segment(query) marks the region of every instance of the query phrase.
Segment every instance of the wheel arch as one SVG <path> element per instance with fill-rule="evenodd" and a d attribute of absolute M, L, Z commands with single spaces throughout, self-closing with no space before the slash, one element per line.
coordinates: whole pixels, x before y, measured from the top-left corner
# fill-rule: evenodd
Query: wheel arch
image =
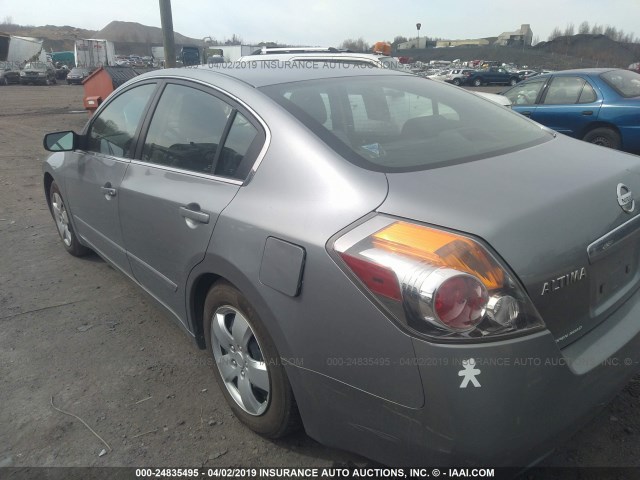
<path fill-rule="evenodd" d="M 603 121 L 595 121 L 588 124 L 582 131 L 579 138 L 582 140 L 589 132 L 595 129 L 600 128 L 608 128 L 616 132 L 620 137 L 622 142 L 622 136 L 620 131 L 617 126 L 611 123 Z"/>
<path fill-rule="evenodd" d="M 54 181 L 54 179 L 50 172 L 45 172 L 44 175 L 43 179 L 43 183 L 46 201 L 49 208 L 51 211 L 51 206 L 50 191 L 51 185 Z"/>
<path fill-rule="evenodd" d="M 256 311 L 272 339 L 277 350 L 280 355 L 287 355 L 289 350 L 288 345 L 273 313 L 254 284 L 247 275 L 226 259 L 210 252 L 205 255 L 205 259 L 193 269 L 187 282 L 187 293 L 188 297 L 187 311 L 189 327 L 194 334 L 195 340 L 199 348 L 206 348 L 204 336 L 204 321 L 203 314 L 205 299 L 208 292 L 212 285 L 222 280 L 226 281 L 240 291 Z"/>

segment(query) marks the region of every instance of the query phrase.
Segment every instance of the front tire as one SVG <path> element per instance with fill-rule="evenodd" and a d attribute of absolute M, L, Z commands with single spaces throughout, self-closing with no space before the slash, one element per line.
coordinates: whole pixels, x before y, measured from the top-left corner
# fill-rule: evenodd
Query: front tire
<path fill-rule="evenodd" d="M 81 257 L 87 255 L 91 251 L 86 247 L 81 245 L 75 233 L 72 225 L 69 219 L 70 214 L 67 209 L 61 193 L 58 186 L 55 181 L 51 183 L 49 190 L 49 200 L 50 210 L 56 224 L 63 245 L 65 249 L 70 254 L 77 257 Z"/>
<path fill-rule="evenodd" d="M 515 78 L 511 78 L 510 83 L 509 81 L 509 85 L 514 86 L 518 83 L 518 80 Z"/>
<path fill-rule="evenodd" d="M 461 83 L 460 79 L 456 78 L 455 78 L 452 83 L 457 86 L 460 86 L 461 84 Z"/>
<path fill-rule="evenodd" d="M 588 132 L 583 138 L 584 141 L 594 144 L 618 150 L 621 148 L 621 139 L 619 134 L 613 129 L 605 127 L 599 127 Z"/>
<path fill-rule="evenodd" d="M 483 83 L 481 79 L 479 78 L 478 78 L 473 81 L 473 85 L 476 87 L 478 87 L 482 86 Z"/>
<path fill-rule="evenodd" d="M 277 438 L 284 436 L 297 428 L 299 424 L 299 415 L 293 394 L 281 360 L 271 338 L 258 315 L 242 294 L 228 282 L 220 281 L 212 286 L 207 295 L 204 308 L 204 332 L 207 349 L 215 360 L 214 375 L 227 402 L 238 419 L 254 431 L 266 437 Z"/>

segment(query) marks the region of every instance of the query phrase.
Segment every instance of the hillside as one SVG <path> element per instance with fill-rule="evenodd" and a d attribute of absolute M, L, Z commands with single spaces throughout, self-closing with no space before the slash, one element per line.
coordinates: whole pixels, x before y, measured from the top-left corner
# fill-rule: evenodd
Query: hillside
<path fill-rule="evenodd" d="M 560 36 L 551 41 L 539 43 L 533 47 L 535 50 L 544 52 L 553 56 L 569 56 L 578 59 L 585 59 L 596 63 L 596 66 L 621 66 L 626 67 L 633 62 L 637 62 L 640 58 L 640 44 L 631 43 L 623 43 L 615 41 L 604 35 L 580 34 L 570 36 Z"/>
<path fill-rule="evenodd" d="M 96 33 L 94 38 L 106 39 L 115 42 L 150 44 L 162 44 L 163 40 L 162 35 L 162 29 L 158 27 L 146 26 L 139 23 L 118 21 L 113 21 Z M 176 44 L 200 44 L 202 40 L 187 37 L 177 32 L 173 32 Z"/>
<path fill-rule="evenodd" d="M 73 49 L 75 39 L 97 38 L 110 40 L 114 42 L 117 54 L 131 54 L 150 55 L 150 45 L 162 45 L 162 31 L 159 27 L 146 26 L 138 23 L 130 22 L 113 21 L 99 31 L 94 31 L 68 26 L 55 26 L 49 25 L 36 27 L 7 24 L 0 25 L 0 31 L 14 35 L 39 38 L 44 40 L 44 46 L 47 51 L 65 51 Z M 176 46 L 195 44 L 201 44 L 201 40 L 187 37 L 174 31 Z"/>
<path fill-rule="evenodd" d="M 626 68 L 632 63 L 640 61 L 640 44 L 621 43 L 602 35 L 579 34 L 568 37 L 560 37 L 548 42 L 541 42 L 532 47 L 505 47 L 492 45 L 481 47 L 456 47 L 403 50 L 395 53 L 423 61 L 460 59 L 464 60 L 479 59 L 522 65 L 527 65 L 531 68 L 543 68 L 555 70 L 573 68 L 582 68 L 604 66 Z"/>

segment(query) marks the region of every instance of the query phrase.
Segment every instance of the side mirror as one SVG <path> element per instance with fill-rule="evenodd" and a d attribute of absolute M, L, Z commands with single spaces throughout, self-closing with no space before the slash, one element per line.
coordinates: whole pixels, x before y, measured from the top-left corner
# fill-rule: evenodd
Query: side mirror
<path fill-rule="evenodd" d="M 66 151 L 72 151 L 77 148 L 79 141 L 79 137 L 74 131 L 64 131 L 62 132 L 57 132 L 46 134 L 43 140 L 43 146 L 45 150 L 53 152 Z"/>

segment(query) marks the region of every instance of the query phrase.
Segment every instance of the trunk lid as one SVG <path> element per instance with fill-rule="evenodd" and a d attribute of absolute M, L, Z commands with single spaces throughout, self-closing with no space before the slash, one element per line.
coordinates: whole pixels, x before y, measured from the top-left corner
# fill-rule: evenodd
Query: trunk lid
<path fill-rule="evenodd" d="M 625 212 L 618 201 L 618 196 L 627 197 L 623 184 L 634 194 L 640 193 L 640 158 L 560 136 L 554 140 L 517 152 L 467 163 L 417 172 L 388 174 L 389 195 L 378 211 L 472 234 L 486 241 L 517 275 L 559 345 L 564 346 L 574 341 L 605 319 L 631 295 L 640 283 L 640 216 L 636 217 L 640 204 L 630 213 Z"/>

